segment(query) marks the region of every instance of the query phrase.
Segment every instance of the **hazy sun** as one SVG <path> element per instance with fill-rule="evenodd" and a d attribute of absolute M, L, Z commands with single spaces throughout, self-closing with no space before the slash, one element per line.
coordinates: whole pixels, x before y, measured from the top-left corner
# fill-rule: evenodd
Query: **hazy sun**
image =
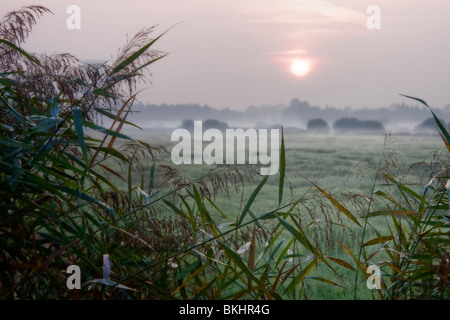
<path fill-rule="evenodd" d="M 311 68 L 309 62 L 305 60 L 294 60 L 290 66 L 290 68 L 291 72 L 296 76 L 302 77 L 308 74 Z"/>

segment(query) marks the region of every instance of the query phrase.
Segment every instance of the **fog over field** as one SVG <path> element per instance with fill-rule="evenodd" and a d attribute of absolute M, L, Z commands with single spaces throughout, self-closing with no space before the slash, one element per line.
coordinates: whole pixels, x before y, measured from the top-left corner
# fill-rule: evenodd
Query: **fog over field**
<path fill-rule="evenodd" d="M 150 104 L 146 105 L 138 104 L 134 105 L 127 119 L 143 128 L 178 128 L 184 120 L 200 120 L 204 121 L 210 119 L 219 120 L 226 123 L 231 127 L 256 128 L 267 127 L 278 127 L 282 125 L 286 128 L 306 130 L 308 121 L 314 119 L 322 119 L 327 122 L 331 130 L 335 121 L 342 118 L 355 118 L 361 120 L 374 120 L 380 122 L 384 128 L 383 132 L 404 133 L 430 133 L 434 130 L 418 130 L 421 123 L 431 117 L 430 111 L 425 107 L 414 104 L 392 104 L 387 107 L 354 109 L 349 107 L 343 109 L 329 106 L 317 106 L 295 98 L 291 100 L 289 104 L 250 106 L 243 111 L 227 109 L 217 109 L 211 106 L 194 104 L 182 104 L 172 105 L 164 104 L 158 105 Z M 450 121 L 450 104 L 442 108 L 433 109 L 438 116 L 445 122 Z"/>

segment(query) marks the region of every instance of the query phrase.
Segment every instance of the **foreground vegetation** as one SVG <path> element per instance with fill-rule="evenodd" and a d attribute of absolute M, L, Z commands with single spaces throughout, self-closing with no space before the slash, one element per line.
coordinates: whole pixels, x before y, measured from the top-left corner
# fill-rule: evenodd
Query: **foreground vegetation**
<path fill-rule="evenodd" d="M 279 175 L 260 177 L 249 167 L 220 166 L 190 175 L 183 174 L 183 167 L 175 167 L 163 161 L 168 153 L 166 146 L 131 137 L 122 130 L 135 98 L 136 85 L 145 79 L 145 69 L 165 55 L 152 49 L 159 37 L 151 38 L 153 28 L 143 29 L 120 51 L 116 60 L 102 65 L 85 64 L 68 54 L 50 56 L 30 54 L 20 48 L 38 17 L 49 11 L 35 5 L 7 15 L 0 24 L 1 85 L 0 100 L 0 180 L 0 294 L 3 299 L 300 299 L 308 298 L 377 299 L 449 299 L 448 274 L 450 270 L 448 198 L 446 184 L 448 177 L 447 155 L 450 150 L 450 137 L 441 122 L 436 118 L 446 153 L 433 161 L 423 174 L 435 178 L 423 189 L 406 184 L 398 169 L 402 164 L 397 161 L 388 137 L 380 146 L 380 152 L 366 162 L 365 170 L 357 171 L 364 182 L 355 190 L 323 180 L 330 172 L 312 172 L 306 177 L 308 161 L 295 162 L 299 155 L 312 158 L 303 160 L 322 162 L 331 170 L 354 172 L 337 158 L 327 157 L 332 148 L 302 150 L 287 137 L 282 139 Z M 79 265 L 82 278 L 81 289 L 70 290 L 67 286 L 68 273 L 63 272 L 71 265 Z M 366 285 L 371 264 L 379 266 L 382 274 L 380 289 L 369 290 Z M 114 120 L 108 129 L 99 125 L 101 116 Z"/>

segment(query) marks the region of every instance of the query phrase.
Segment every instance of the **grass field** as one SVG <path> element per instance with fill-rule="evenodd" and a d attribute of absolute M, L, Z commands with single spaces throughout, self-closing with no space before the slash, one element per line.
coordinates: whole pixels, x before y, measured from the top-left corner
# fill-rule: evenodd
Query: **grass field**
<path fill-rule="evenodd" d="M 344 193 L 369 193 L 374 183 L 376 171 L 394 174 L 398 180 L 408 184 L 417 191 L 422 190 L 438 169 L 440 159 L 445 153 L 442 141 L 438 136 L 403 135 L 399 136 L 367 135 L 338 135 L 334 136 L 322 135 L 311 135 L 303 133 L 285 133 L 286 159 L 286 182 L 290 188 L 285 189 L 286 197 L 304 194 L 310 189 L 312 182 L 331 192 Z M 230 194 L 234 201 L 228 201 L 221 194 L 217 194 L 217 202 L 225 204 L 231 215 L 233 211 L 240 210 L 247 191 L 251 192 L 258 184 L 261 177 L 256 174 L 249 177 L 248 173 L 249 169 L 257 173 L 261 165 L 230 165 L 229 168 L 236 168 L 247 174 L 244 188 L 237 193 Z M 151 145 L 163 145 L 170 152 L 175 143 L 170 142 L 170 130 L 157 131 L 144 129 L 143 131 L 132 131 L 130 135 Z M 181 175 L 193 180 L 208 174 L 214 166 L 192 164 L 175 166 Z M 263 190 L 262 197 L 256 205 L 263 209 L 268 209 L 266 201 L 271 201 L 271 194 L 278 191 L 278 175 L 271 177 Z M 169 155 L 157 155 L 158 163 L 173 165 Z M 382 183 L 379 178 L 377 184 Z"/>
<path fill-rule="evenodd" d="M 372 190 L 387 190 L 386 181 L 383 177 L 383 173 L 389 174 L 420 194 L 435 172 L 440 169 L 439 161 L 443 154 L 442 143 L 438 136 L 419 136 L 405 135 L 399 136 L 365 135 L 344 136 L 312 135 L 301 133 L 285 133 L 286 159 L 286 186 L 283 199 L 284 204 L 291 203 L 302 197 L 301 206 L 296 206 L 295 213 L 307 233 L 327 256 L 334 257 L 350 263 L 351 259 L 336 242 L 345 243 L 352 252 L 356 252 L 361 238 L 361 228 L 353 228 L 350 220 L 336 211 L 328 200 L 316 189 L 312 187 L 312 183 L 327 191 L 347 207 L 357 217 L 367 210 L 368 199 Z M 251 194 L 261 180 L 261 176 L 250 173 L 249 168 L 259 171 L 259 165 L 232 166 L 244 174 L 244 181 L 237 183 L 238 189 L 231 187 L 228 194 L 222 190 L 214 194 L 214 202 L 221 212 L 212 206 L 208 207 L 218 225 L 226 225 L 220 229 L 225 232 L 235 222 Z M 309 276 L 310 281 L 305 282 L 305 296 L 311 299 L 350 299 L 354 297 L 353 286 L 355 273 L 336 265 L 339 276 L 321 264 Z M 271 176 L 252 205 L 252 213 L 257 216 L 277 208 L 278 190 L 278 175 Z M 276 238 L 274 245 L 280 245 L 285 260 L 292 264 L 307 262 L 310 257 L 307 251 L 290 243 L 292 237 L 285 231 Z M 133 130 L 133 136 L 153 145 L 158 144 L 164 145 L 169 152 L 174 144 L 170 142 L 170 131 L 144 131 L 139 134 Z M 176 167 L 182 177 L 194 180 L 208 174 L 213 167 L 205 165 L 181 165 Z M 387 230 L 388 221 L 382 218 L 372 219 L 364 239 L 370 239 L 377 235 L 374 230 Z M 374 291 L 367 289 L 365 279 L 361 275 L 356 299 L 373 299 Z M 135 183 L 139 184 L 140 177 L 149 175 L 150 168 L 136 169 Z M 171 164 L 170 155 L 162 155 L 158 157 L 158 164 Z M 264 250 L 264 240 L 258 243 L 256 256 Z M 270 231 L 275 225 L 273 221 L 269 221 L 263 227 Z M 381 253 L 372 263 L 387 257 Z M 378 202 L 374 201 L 371 205 L 372 211 L 377 207 Z M 165 189 L 162 184 L 156 189 Z M 170 211 L 162 214 L 174 215 Z M 252 233 L 251 225 L 247 230 Z M 160 181 L 165 180 L 162 174 Z"/>

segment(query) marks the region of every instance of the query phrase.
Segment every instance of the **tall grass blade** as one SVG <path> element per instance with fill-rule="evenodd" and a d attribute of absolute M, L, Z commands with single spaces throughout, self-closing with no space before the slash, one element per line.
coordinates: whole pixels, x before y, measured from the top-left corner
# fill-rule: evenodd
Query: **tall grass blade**
<path fill-rule="evenodd" d="M 439 128 L 441 132 L 445 139 L 444 140 L 447 146 L 448 145 L 450 144 L 450 136 L 447 130 L 445 125 L 443 124 L 442 123 L 436 115 L 431 108 L 424 100 L 410 96 L 401 94 L 399 94 L 407 98 L 415 100 L 425 105 L 431 112 L 435 121 Z"/>
<path fill-rule="evenodd" d="M 285 174 L 286 160 L 285 153 L 284 134 L 283 127 L 281 127 L 281 140 L 280 161 L 280 165 L 279 192 L 279 199 L 278 204 L 280 207 L 282 200 L 283 196 L 284 182 Z"/>
<path fill-rule="evenodd" d="M 357 225 L 362 228 L 361 224 L 360 224 L 352 213 L 343 205 L 333 197 L 325 191 L 319 187 L 315 184 L 311 182 L 313 186 L 317 188 L 326 198 L 330 200 L 330 201 L 338 210 L 344 214 L 352 221 Z"/>
<path fill-rule="evenodd" d="M 143 53 L 147 50 L 157 41 L 164 35 L 167 31 L 166 31 L 148 43 L 131 55 L 125 59 L 115 67 L 113 69 L 111 73 L 112 75 L 117 73 L 121 71 L 138 59 Z"/>
<path fill-rule="evenodd" d="M 73 107 L 72 111 L 74 123 L 75 130 L 77 135 L 78 142 L 79 144 L 86 164 L 88 163 L 87 148 L 86 148 L 84 132 L 83 127 L 83 122 L 81 109 L 77 107 Z"/>
<path fill-rule="evenodd" d="M 368 241 L 361 245 L 364 247 L 369 246 L 371 246 L 377 244 L 385 243 L 391 240 L 394 240 L 394 237 L 390 236 L 383 236 L 385 237 L 380 237 L 372 239 Z"/>
<path fill-rule="evenodd" d="M 0 43 L 2 43 L 8 46 L 14 50 L 14 51 L 18 52 L 25 57 L 31 62 L 39 66 L 42 66 L 39 60 L 35 57 L 28 53 L 24 50 L 20 48 L 14 44 L 4 39 L 0 39 Z"/>
<path fill-rule="evenodd" d="M 252 204 L 256 198 L 259 192 L 264 185 L 267 181 L 269 177 L 267 174 L 255 189 L 249 199 L 244 208 L 244 209 L 239 217 L 237 224 L 238 228 L 239 227 L 247 214 Z"/>
<path fill-rule="evenodd" d="M 298 229 L 294 229 L 289 223 L 279 217 L 278 218 L 279 222 L 283 225 L 286 230 L 293 235 L 295 239 L 309 251 L 317 257 L 322 259 L 322 256 L 317 250 L 309 241 L 305 234 L 304 234 L 302 230 Z"/>

